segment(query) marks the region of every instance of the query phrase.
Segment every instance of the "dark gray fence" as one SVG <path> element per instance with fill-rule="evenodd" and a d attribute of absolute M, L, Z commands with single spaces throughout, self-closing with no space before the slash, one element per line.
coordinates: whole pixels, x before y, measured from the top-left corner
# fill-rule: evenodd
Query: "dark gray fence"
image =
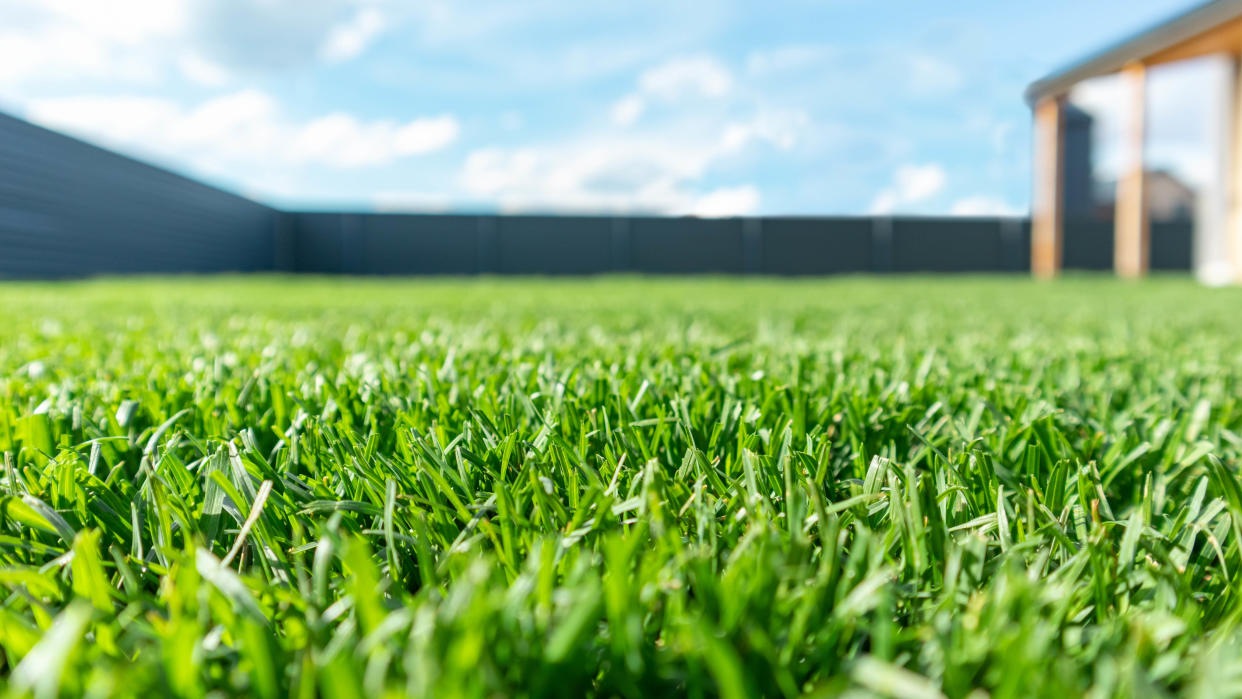
<path fill-rule="evenodd" d="M 296 271 L 328 274 L 389 275 L 461 275 L 484 274 L 583 275 L 603 273 L 821 275 L 857 273 L 1026 273 L 1030 265 L 1029 221 L 1021 218 L 877 217 L 794 217 L 717 219 L 635 217 L 422 215 L 408 214 L 289 213 Z M 1091 221 L 1066 224 L 1065 268 L 1108 271 L 1112 266 L 1112 223 Z M 1191 226 L 1187 223 L 1162 223 L 1153 225 L 1152 269 L 1188 271 L 1191 267 Z"/>
<path fill-rule="evenodd" d="M 714 219 L 641 217 L 438 215 L 331 213 L 286 213 L 0 113 L 0 278 L 46 278 L 131 273 L 200 273 L 230 271 L 270 271 L 370 275 L 587 275 L 600 273 L 822 275 L 851 273 L 974 272 L 1026 272 L 1029 268 L 1029 223 L 1021 218 L 802 217 Z M 1105 222 L 1068 222 L 1063 256 L 1068 269 L 1109 270 L 1112 265 L 1112 225 Z M 1158 223 L 1153 227 L 1152 269 L 1187 270 L 1191 267 L 1191 225 Z"/>
<path fill-rule="evenodd" d="M 277 213 L 271 208 L 0 113 L 0 278 L 45 278 L 102 274 L 243 271 L 272 270 L 277 264 Z"/>
<path fill-rule="evenodd" d="M 296 269 L 309 272 L 357 274 L 501 274 L 584 275 L 614 272 L 658 274 L 744 274 L 813 275 L 897 271 L 1020 271 L 1027 260 L 1022 221 L 938 219 L 810 218 L 718 219 L 641 217 L 495 216 L 292 213 Z M 978 239 L 984 238 L 993 254 L 977 252 Z M 1001 229 L 1018 231 L 1012 240 L 1001 240 Z M 967 230 L 965 238 L 953 233 Z"/>
<path fill-rule="evenodd" d="M 1114 235 L 1113 223 L 1108 221 L 1079 220 L 1065 222 L 1063 257 L 1065 268 L 1098 271 L 1107 271 L 1113 269 Z M 1155 222 L 1151 228 L 1151 269 L 1158 271 L 1186 271 L 1192 268 L 1193 225 L 1189 222 Z"/>

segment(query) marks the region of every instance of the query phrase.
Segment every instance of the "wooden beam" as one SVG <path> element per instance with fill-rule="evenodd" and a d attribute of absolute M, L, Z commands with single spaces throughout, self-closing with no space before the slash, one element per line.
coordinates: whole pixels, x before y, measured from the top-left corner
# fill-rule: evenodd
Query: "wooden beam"
<path fill-rule="evenodd" d="M 1145 65 L 1151 66 L 1215 54 L 1236 52 L 1242 48 L 1242 18 L 1237 18 L 1215 26 L 1214 27 L 1174 45 L 1140 58 Z"/>
<path fill-rule="evenodd" d="M 1036 105 L 1034 111 L 1034 188 L 1032 202 L 1031 254 L 1031 272 L 1037 278 L 1051 278 L 1059 274 L 1062 263 L 1064 205 L 1063 180 L 1066 100 L 1063 95 L 1045 99 Z"/>
<path fill-rule="evenodd" d="M 1128 121 L 1122 144 L 1123 157 L 1117 184 L 1114 241 L 1114 266 L 1118 275 L 1125 278 L 1135 278 L 1147 275 L 1150 252 L 1150 225 L 1147 213 L 1144 168 L 1144 147 L 1146 131 L 1146 67 L 1141 64 L 1134 64 L 1121 71 L 1128 90 Z"/>

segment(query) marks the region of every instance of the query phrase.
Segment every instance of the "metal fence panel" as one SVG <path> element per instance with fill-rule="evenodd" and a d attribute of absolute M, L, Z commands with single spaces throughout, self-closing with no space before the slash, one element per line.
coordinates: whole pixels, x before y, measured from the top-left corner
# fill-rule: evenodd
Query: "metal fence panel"
<path fill-rule="evenodd" d="M 630 233 L 631 253 L 630 258 L 631 268 L 638 272 L 656 274 L 690 274 L 709 273 L 742 274 L 745 267 L 743 248 L 743 222 L 739 219 L 646 218 L 633 218 L 631 222 Z"/>
<path fill-rule="evenodd" d="M 1006 251 L 1003 245 L 1001 219 L 900 218 L 892 221 L 893 272 L 996 272 L 1005 270 Z"/>
<path fill-rule="evenodd" d="M 157 273 L 271 270 L 274 256 L 277 214 L 272 208 L 0 113 L 0 273 L 0 277 L 57 277 L 117 273 Z"/>
<path fill-rule="evenodd" d="M 759 230 L 762 241 L 762 272 L 775 275 L 819 275 L 869 272 L 872 268 L 872 222 L 866 218 L 773 218 L 762 220 Z"/>
<path fill-rule="evenodd" d="M 1188 222 L 1161 222 L 1152 225 L 1151 238 L 1151 257 L 1150 266 L 1152 270 L 1163 271 L 1174 271 L 1191 269 L 1193 265 L 1193 225 Z"/>
<path fill-rule="evenodd" d="M 299 272 L 323 274 L 339 274 L 344 272 L 343 253 L 344 246 L 342 220 L 343 215 L 334 213 L 302 213 L 294 215 L 294 251 L 295 269 Z"/>
<path fill-rule="evenodd" d="M 498 218 L 499 255 L 499 272 L 503 274 L 584 275 L 604 273 L 620 267 L 613 260 L 613 222 L 611 218 L 571 216 L 509 216 Z"/>
<path fill-rule="evenodd" d="M 1085 220 L 1067 220 L 1064 225 L 1063 252 L 1063 267 L 1067 269 L 1104 271 L 1113 269 L 1113 224 L 1107 221 Z"/>
<path fill-rule="evenodd" d="M 0 113 L 0 278 L 49 278 L 98 274 L 252 271 L 404 275 L 449 274 L 595 274 L 618 270 L 650 274 L 737 274 L 816 275 L 861 272 L 1027 272 L 1030 260 L 1028 219 L 921 217 L 799 217 L 732 219 L 636 217 L 448 215 L 333 213 L 286 213 Z M 1063 251 L 1065 268 L 1107 271 L 1113 267 L 1113 227 L 1109 221 L 1067 220 Z M 1190 270 L 1194 230 L 1189 223 L 1157 223 L 1152 226 L 1151 269 Z"/>
<path fill-rule="evenodd" d="M 365 216 L 362 223 L 362 273 L 392 275 L 430 274 L 451 275 L 469 275 L 479 272 L 479 227 L 477 217 L 460 216 L 377 214 Z"/>
<path fill-rule="evenodd" d="M 1003 237 L 1009 237 L 1013 239 L 1004 247 L 1007 251 L 1005 262 L 1005 269 L 1012 272 L 1029 273 L 1031 266 L 1031 229 L 1029 219 L 1010 219 L 1002 223 L 1001 233 Z"/>

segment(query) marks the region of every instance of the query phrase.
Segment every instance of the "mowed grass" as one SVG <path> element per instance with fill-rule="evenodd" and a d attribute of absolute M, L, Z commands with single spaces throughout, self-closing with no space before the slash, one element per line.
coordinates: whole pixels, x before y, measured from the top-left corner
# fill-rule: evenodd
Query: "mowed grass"
<path fill-rule="evenodd" d="M 1026 697 L 1242 694 L 1242 294 L 1168 278 L 1135 285 L 1097 278 L 1039 284 L 1020 279 L 389 281 L 224 278 L 0 286 L 0 587 L 0 673 L 10 694 L 347 697 L 894 695 Z"/>

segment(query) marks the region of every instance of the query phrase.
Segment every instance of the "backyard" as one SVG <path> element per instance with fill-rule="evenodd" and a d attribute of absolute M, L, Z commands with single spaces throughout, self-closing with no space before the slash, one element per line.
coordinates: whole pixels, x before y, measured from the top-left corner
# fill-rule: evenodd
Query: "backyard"
<path fill-rule="evenodd" d="M 1017 278 L 659 279 L 654 278 L 418 280 L 216 277 L 0 285 L 0 586 L 0 660 L 11 693 L 327 696 L 791 696 L 859 691 L 903 697 L 964 696 L 981 688 L 993 697 L 1242 693 L 1242 427 L 1242 289 L 1207 289 L 1179 276 L 1133 283 L 1083 276 L 1048 285 Z"/>

